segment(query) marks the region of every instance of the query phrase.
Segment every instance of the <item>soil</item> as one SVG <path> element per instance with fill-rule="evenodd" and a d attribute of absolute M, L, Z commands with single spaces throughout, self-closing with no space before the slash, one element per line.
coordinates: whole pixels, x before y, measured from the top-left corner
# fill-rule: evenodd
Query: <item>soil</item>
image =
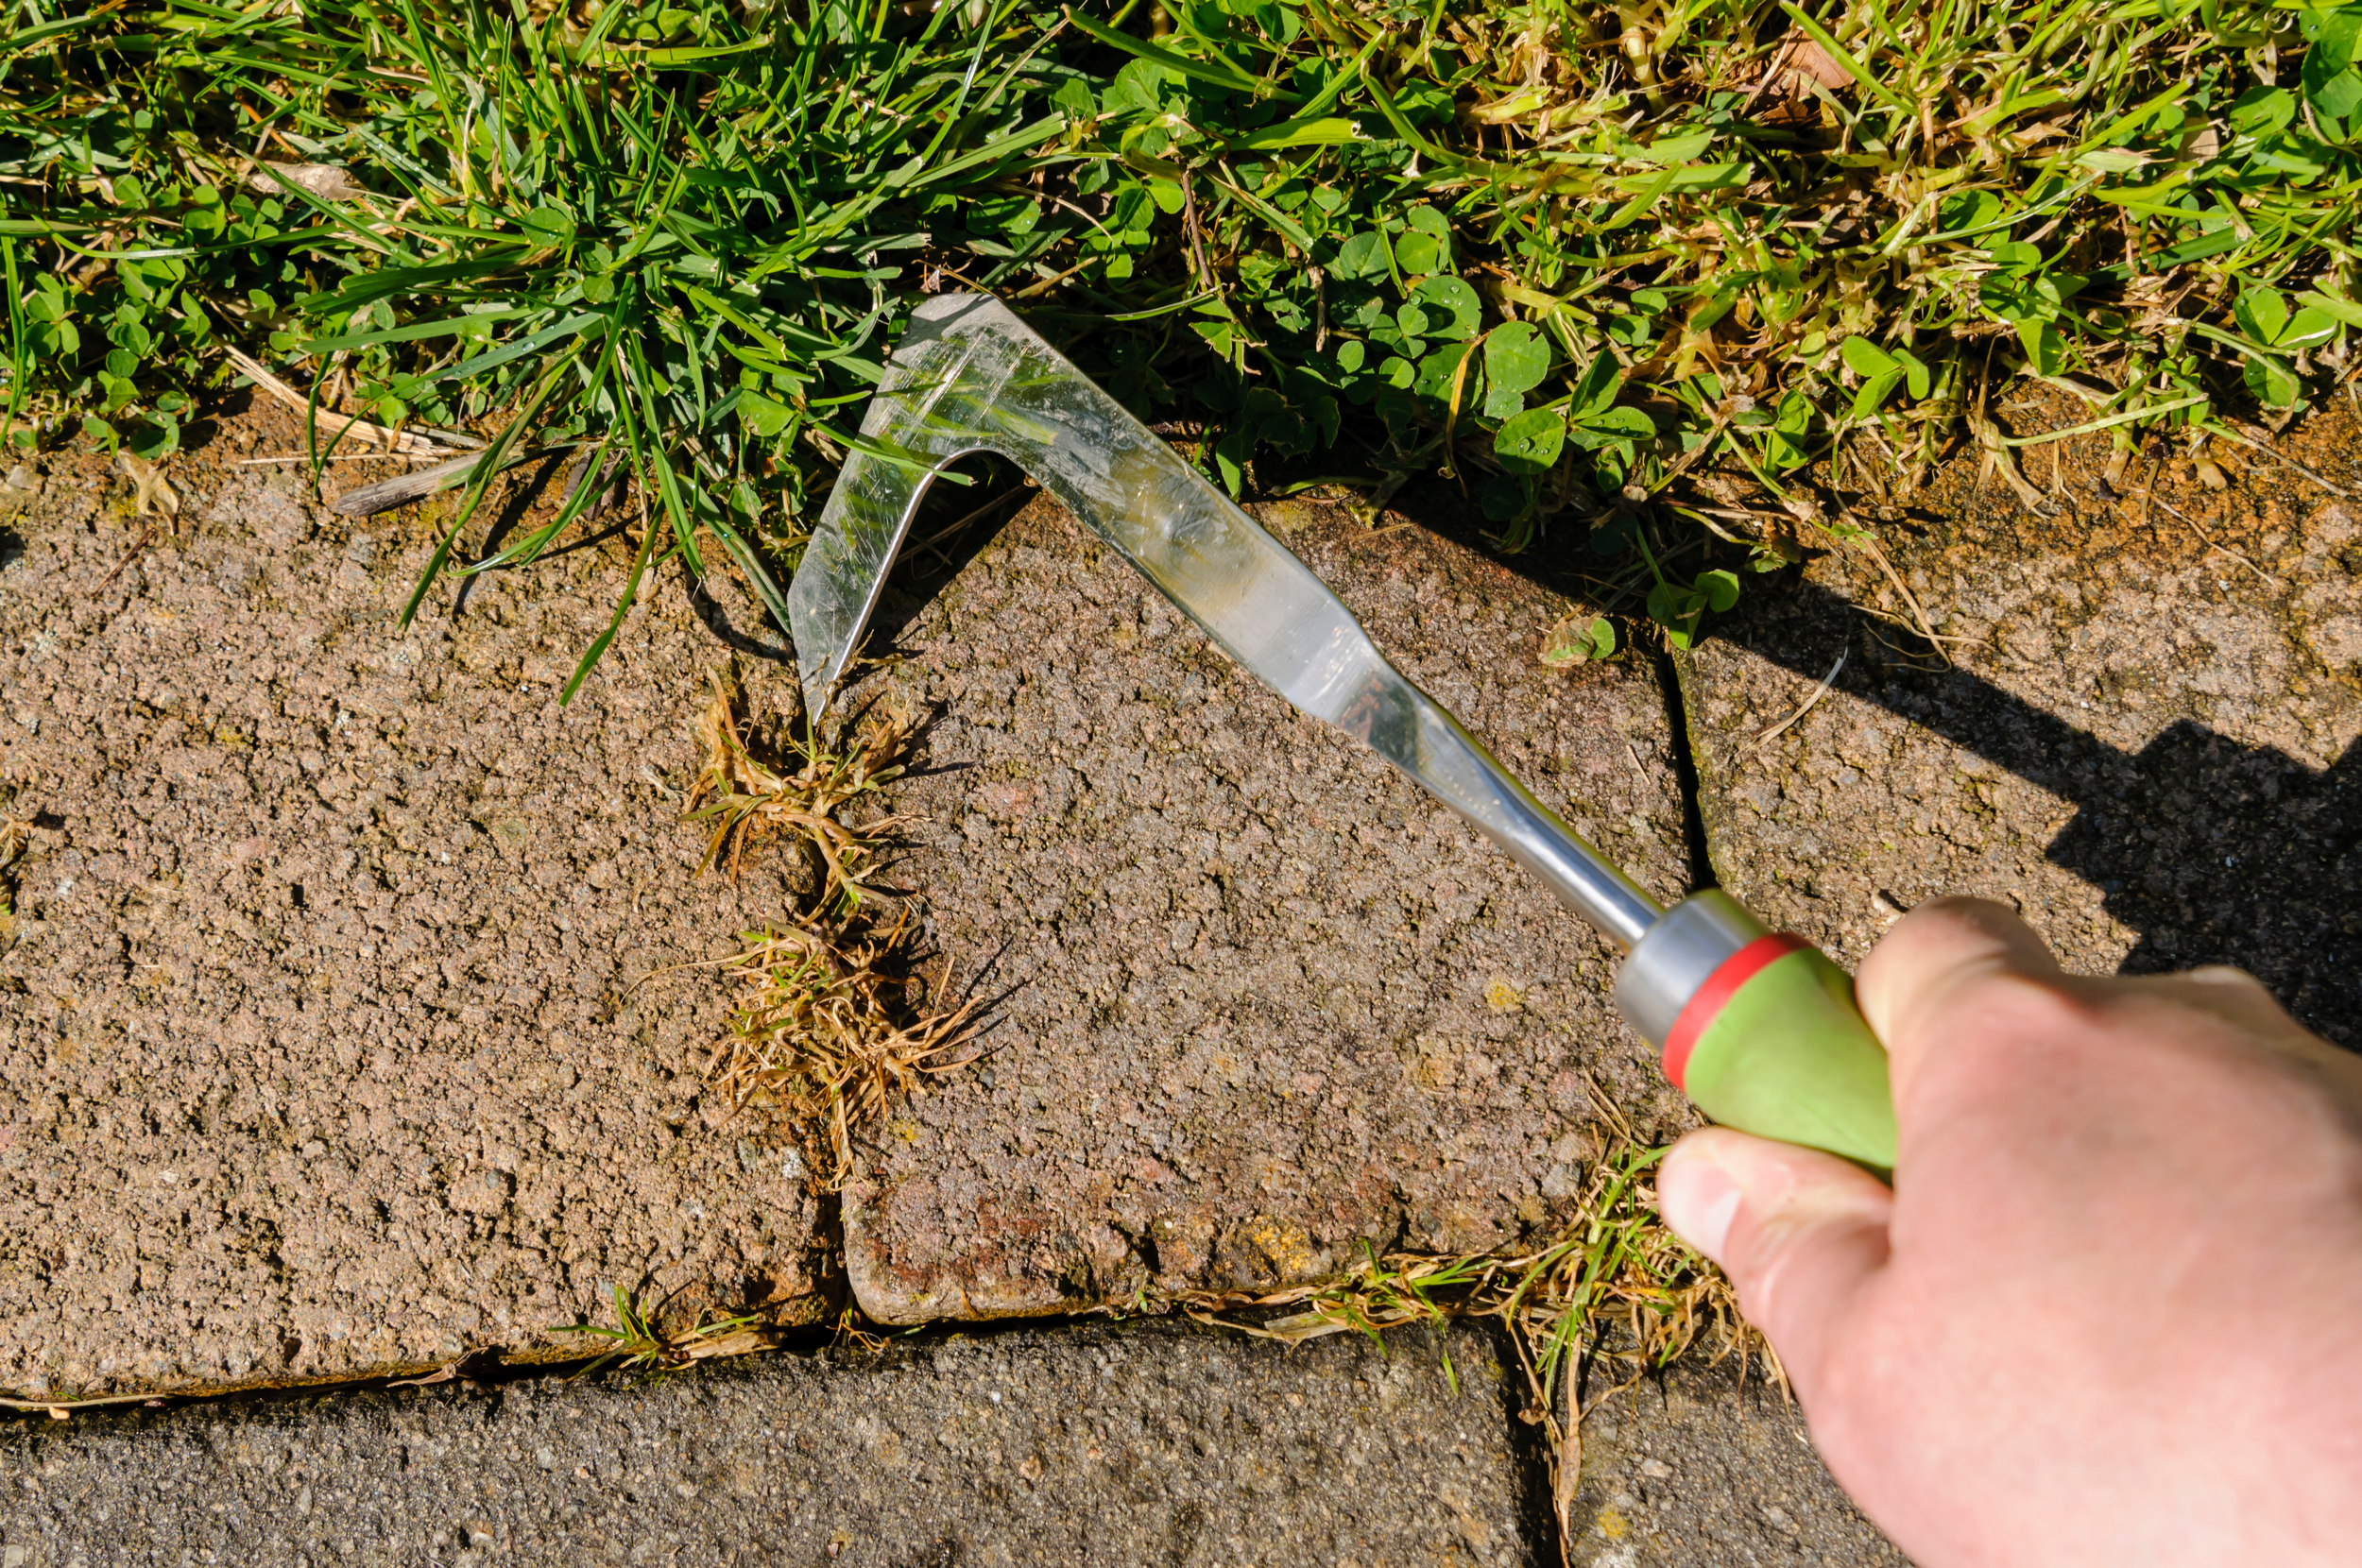
<path fill-rule="evenodd" d="M 576 655 L 608 616 L 623 567 L 616 539 L 431 595 L 408 628 L 397 622 L 444 508 L 352 522 L 311 503 L 297 467 L 240 465 L 236 454 L 298 450 L 294 422 L 263 411 L 166 467 L 183 511 L 145 543 L 127 481 L 96 455 L 48 457 L 0 527 L 0 818 L 31 819 L 29 852 L 10 872 L 16 918 L 0 934 L 0 1386 L 37 1395 L 343 1376 L 432 1364 L 487 1345 L 527 1355 L 576 1348 L 556 1326 L 611 1318 L 611 1290 L 777 1304 L 811 1292 L 818 1207 L 786 1149 L 759 1127 L 708 1128 L 701 1067 L 722 1029 L 727 992 L 710 974 L 641 981 L 666 964 L 710 957 L 792 905 L 791 867 L 759 866 L 737 884 L 695 874 L 704 837 L 679 821 L 680 792 L 696 770 L 689 726 L 722 650 L 676 578 L 648 595 L 570 708 L 556 700 Z"/>

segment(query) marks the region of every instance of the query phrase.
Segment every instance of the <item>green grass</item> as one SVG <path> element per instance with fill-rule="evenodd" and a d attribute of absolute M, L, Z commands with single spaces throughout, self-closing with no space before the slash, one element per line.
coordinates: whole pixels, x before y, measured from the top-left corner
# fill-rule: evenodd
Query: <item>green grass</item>
<path fill-rule="evenodd" d="M 743 1355 L 776 1347 L 776 1338 L 762 1314 L 716 1315 L 703 1307 L 684 1328 L 667 1328 L 659 1309 L 637 1304 L 621 1285 L 611 1287 L 616 1326 L 578 1323 L 555 1325 L 550 1333 L 583 1336 L 606 1343 L 574 1376 L 579 1380 L 610 1369 L 651 1385 L 701 1359 Z"/>
<path fill-rule="evenodd" d="M 1792 550 L 1770 522 L 1832 455 L 1908 476 L 1953 441 L 2024 442 L 1983 413 L 2012 381 L 2051 383 L 2089 403 L 2078 428 L 2199 447 L 2231 405 L 2299 408 L 2344 378 L 2352 330 L 2362 8 L 2169 1 L 1629 0 L 1619 7 L 1268 0 L 1034 6 L 618 0 L 559 11 L 441 0 L 12 1 L 0 54 L 0 252 L 8 276 L 6 428 L 27 444 L 73 433 L 168 453 L 205 396 L 231 381 L 218 346 L 248 345 L 329 408 L 517 441 L 587 443 L 627 459 L 657 516 L 619 592 L 618 619 L 659 559 L 734 568 L 773 608 L 887 349 L 922 288 L 1000 290 L 1144 416 L 1210 420 L 1204 459 L 1231 486 L 1317 471 L 1382 491 L 1412 473 L 1444 471 L 1481 503 L 1507 552 L 1570 530 L 1650 588 L 1648 608 L 1678 641 Z M 471 559 L 486 462 L 427 574 L 529 560 L 575 521 L 573 508 L 485 562 Z M 1704 529 L 1725 537 L 1709 571 L 1676 568 Z M 1761 504 L 1713 506 L 1737 484 Z"/>

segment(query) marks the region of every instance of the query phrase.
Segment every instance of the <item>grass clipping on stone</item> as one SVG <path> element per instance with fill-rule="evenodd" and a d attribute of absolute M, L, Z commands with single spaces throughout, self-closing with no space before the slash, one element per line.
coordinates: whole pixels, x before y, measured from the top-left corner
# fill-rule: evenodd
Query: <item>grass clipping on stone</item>
<path fill-rule="evenodd" d="M 1361 1332 L 1382 1345 L 1384 1331 L 1414 1323 L 1442 1328 L 1455 1318 L 1498 1319 L 1509 1329 L 1529 1395 L 1521 1419 L 1543 1427 L 1551 1454 L 1554 1502 L 1564 1540 L 1571 1540 L 1569 1515 L 1580 1467 L 1580 1422 L 1585 1410 L 1644 1374 L 1703 1349 L 1714 1363 L 1733 1355 L 1760 1356 L 1773 1380 L 1786 1389 L 1785 1374 L 1768 1342 L 1742 1318 L 1729 1279 L 1663 1226 L 1648 1176 L 1665 1151 L 1619 1135 L 1595 1164 L 1571 1221 L 1547 1245 L 1477 1254 L 1371 1253 L 1340 1281 L 1263 1294 L 1207 1292 L 1182 1297 L 1183 1308 L 1203 1322 L 1292 1344 L 1341 1332 Z M 1585 1367 L 1609 1371 L 1608 1386 L 1583 1402 L 1581 1389 Z M 1443 1366 L 1456 1392 L 1458 1377 L 1446 1352 Z M 1268 1318 L 1258 1314 L 1288 1305 L 1296 1309 Z"/>
<path fill-rule="evenodd" d="M 852 1167 L 854 1132 L 913 1092 L 922 1076 L 955 1070 L 980 1027 L 981 997 L 932 1008 L 922 998 L 950 995 L 949 960 L 931 993 L 919 974 L 919 938 L 906 908 L 882 916 L 864 902 L 877 857 L 902 821 L 889 813 L 848 823 L 847 811 L 900 775 L 912 740 L 911 719 L 899 709 L 881 708 L 847 727 L 832 746 L 812 733 L 789 738 L 778 761 L 749 742 L 735 684 L 720 678 L 696 727 L 707 763 L 691 791 L 691 819 L 712 825 L 704 866 L 736 872 L 768 840 L 786 839 L 813 861 L 818 889 L 793 922 L 743 934 L 743 949 L 718 963 L 745 987 L 708 1070 L 737 1112 L 762 1107 L 794 1130 L 810 1168 L 828 1191 L 840 1188 Z"/>

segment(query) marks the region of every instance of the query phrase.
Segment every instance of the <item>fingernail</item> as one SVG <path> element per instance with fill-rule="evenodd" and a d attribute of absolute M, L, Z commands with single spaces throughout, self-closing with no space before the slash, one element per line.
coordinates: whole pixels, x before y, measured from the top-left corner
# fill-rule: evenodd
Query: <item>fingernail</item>
<path fill-rule="evenodd" d="M 1740 1189 L 1727 1171 L 1705 1150 L 1678 1148 L 1667 1156 L 1658 1175 L 1659 1212 L 1669 1227 L 1689 1246 L 1720 1266 L 1724 1243 L 1740 1200 Z"/>

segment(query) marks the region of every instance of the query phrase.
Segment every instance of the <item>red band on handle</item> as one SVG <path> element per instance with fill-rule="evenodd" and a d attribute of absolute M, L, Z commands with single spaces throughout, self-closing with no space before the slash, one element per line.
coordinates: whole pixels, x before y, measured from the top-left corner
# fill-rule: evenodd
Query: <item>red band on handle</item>
<path fill-rule="evenodd" d="M 1759 937 L 1726 959 L 1703 982 L 1681 1011 L 1664 1044 L 1662 1057 L 1664 1074 L 1676 1088 L 1686 1090 L 1686 1069 L 1695 1044 L 1732 997 L 1762 969 L 1789 954 L 1810 947 L 1810 943 L 1793 933 L 1778 932 Z"/>

